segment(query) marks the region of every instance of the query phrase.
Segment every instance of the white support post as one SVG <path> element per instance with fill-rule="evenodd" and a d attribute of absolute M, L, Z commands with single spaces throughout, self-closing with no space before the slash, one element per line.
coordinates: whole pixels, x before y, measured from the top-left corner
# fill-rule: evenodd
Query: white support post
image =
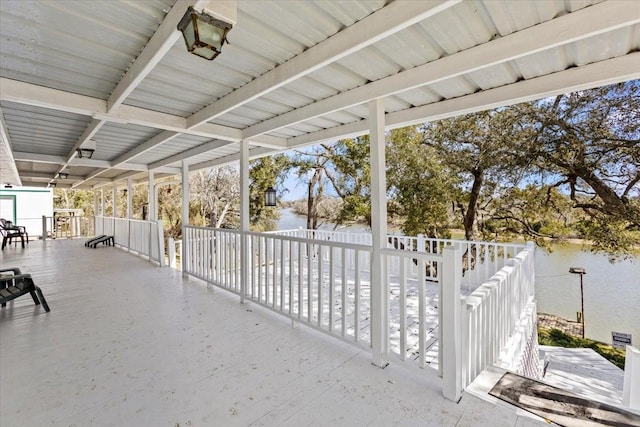
<path fill-rule="evenodd" d="M 381 250 L 386 247 L 387 221 L 385 149 L 384 114 L 384 99 L 377 99 L 369 103 L 370 149 L 371 179 L 372 248 L 371 273 L 371 329 L 372 363 L 379 367 L 385 367 L 388 363 L 388 302 L 387 279 L 385 275 L 385 264 Z"/>
<path fill-rule="evenodd" d="M 106 217 L 106 200 L 104 192 L 104 189 L 101 189 L 100 191 L 101 205 L 101 216 Z"/>
<path fill-rule="evenodd" d="M 182 163 L 182 217 L 182 240 L 185 241 L 186 229 L 185 227 L 189 225 L 189 201 L 190 197 L 189 178 L 189 167 L 187 162 L 183 160 Z M 187 265 L 187 252 L 186 245 L 183 244 L 181 248 L 181 267 L 183 277 L 188 277 L 185 266 Z"/>
<path fill-rule="evenodd" d="M 112 187 L 112 216 L 113 218 L 117 218 L 117 188 L 115 182 Z"/>
<path fill-rule="evenodd" d="M 98 196 L 98 194 L 94 189 L 94 217 L 100 216 L 101 215 L 100 210 L 100 200 Z"/>
<path fill-rule="evenodd" d="M 171 237 L 170 237 L 166 240 L 168 241 L 167 245 L 168 259 L 169 267 L 175 269 L 176 267 L 176 259 L 175 244 L 175 240 Z"/>
<path fill-rule="evenodd" d="M 623 405 L 636 411 L 640 411 L 640 350 L 627 344 L 626 351 L 625 366 L 623 384 Z"/>
<path fill-rule="evenodd" d="M 47 238 L 47 217 L 44 215 L 42 215 L 42 229 L 41 240 L 46 240 Z"/>
<path fill-rule="evenodd" d="M 133 196 L 132 192 L 133 186 L 133 180 L 131 177 L 127 179 L 127 218 L 132 220 L 133 216 L 132 202 Z"/>
<path fill-rule="evenodd" d="M 443 252 L 443 259 L 441 289 L 441 317 L 440 321 L 441 329 L 440 345 L 442 349 L 442 355 L 439 362 L 442 367 L 443 383 L 443 394 L 445 398 L 455 402 L 460 401 L 462 390 L 462 371 L 461 334 L 461 302 L 460 295 L 461 273 L 461 260 L 460 251 L 456 245 L 446 246 Z"/>
<path fill-rule="evenodd" d="M 148 217 L 147 219 L 151 221 L 157 221 L 156 208 L 155 191 L 154 186 L 155 188 L 154 181 L 154 172 L 149 170 L 148 175 Z"/>
<path fill-rule="evenodd" d="M 245 303 L 245 297 L 247 286 L 247 282 L 249 279 L 249 246 L 248 242 L 249 236 L 246 234 L 249 230 L 249 145 L 248 141 L 240 141 L 240 211 L 241 239 L 241 270 L 240 299 L 241 303 Z"/>

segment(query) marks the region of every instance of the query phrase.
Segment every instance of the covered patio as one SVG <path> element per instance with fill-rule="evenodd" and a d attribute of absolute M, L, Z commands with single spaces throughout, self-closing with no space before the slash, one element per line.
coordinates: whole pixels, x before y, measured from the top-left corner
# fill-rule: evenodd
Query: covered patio
<path fill-rule="evenodd" d="M 53 310 L 45 316 L 21 299 L 2 311 L 2 422 L 21 424 L 35 416 L 41 423 L 127 423 L 132 419 L 170 425 L 238 420 L 238 424 L 339 424 L 388 422 L 476 425 L 475 418 L 515 425 L 525 422 L 514 412 L 496 417 L 495 409 L 462 393 L 483 369 L 499 362 L 509 369 L 536 372 L 533 246 L 524 246 L 517 254 L 482 242 L 415 244 L 411 252 L 388 246 L 384 133 L 389 129 L 640 78 L 640 8 L 632 1 L 408 1 L 362 0 L 340 1 L 159 0 L 149 1 L 1 1 L 0 6 L 0 183 L 95 190 L 94 233 L 115 235 L 116 245 L 164 265 L 165 242 L 156 207 L 158 180 L 178 176 L 182 186 L 183 272 L 164 269 L 112 248 L 89 251 L 76 242 L 35 242 L 23 251 L 10 250 L 2 254 L 2 264 L 34 273 Z M 319 143 L 370 134 L 372 233 L 367 244 L 252 232 L 249 223 L 249 160 Z M 236 231 L 189 225 L 189 172 L 232 163 L 240 166 L 240 227 Z M 418 316 L 417 365 L 427 365 L 425 281 L 437 269 L 442 381 L 426 368 L 407 376 L 394 359 L 406 366 L 408 319 Z M 189 53 L 177 27 L 189 6 L 205 10 L 232 26 L 221 54 L 210 62 Z M 471 252 L 486 262 L 476 290 L 461 300 L 462 274 L 471 270 Z M 149 219 L 132 218 L 132 187 L 148 184 Z M 107 216 L 104 193 L 114 200 L 127 188 L 127 218 Z M 41 389 L 49 391 L 30 412 L 3 397 L 20 392 L 37 396 Z M 390 319 L 390 295 L 396 295 L 401 316 Z M 222 291 L 213 292 L 205 282 L 238 295 L 244 306 Z M 406 300 L 412 291 L 420 301 L 412 308 Z M 358 335 L 362 320 L 368 321 L 366 334 Z M 272 319 L 262 308 L 282 315 Z M 342 322 L 351 315 L 353 327 Z M 292 329 L 299 322 L 310 328 Z"/>
<path fill-rule="evenodd" d="M 34 272 L 34 279 L 43 289 L 52 311 L 47 313 L 27 296 L 13 301 L 0 311 L 0 423 L 3 427 L 58 425 L 180 426 L 223 425 L 367 425 L 500 426 L 521 427 L 545 424 L 498 401 L 491 403 L 466 393 L 458 404 L 443 398 L 437 371 L 414 370 L 395 364 L 381 370 L 371 364 L 370 353 L 306 328 L 292 328 L 290 322 L 251 303 L 241 304 L 236 296 L 192 278 L 185 281 L 177 270 L 157 267 L 143 259 L 109 246 L 95 250 L 84 247 L 81 240 L 51 240 L 31 242 L 28 249 L 11 248 L 1 254 L 0 262 Z"/>

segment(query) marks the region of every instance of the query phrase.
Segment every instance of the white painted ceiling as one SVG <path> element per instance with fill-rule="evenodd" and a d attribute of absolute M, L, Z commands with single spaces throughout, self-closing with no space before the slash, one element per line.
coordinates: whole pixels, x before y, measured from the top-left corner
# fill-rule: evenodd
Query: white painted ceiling
<path fill-rule="evenodd" d="M 191 170 L 237 161 L 240 141 L 250 144 L 253 157 L 367 132 L 368 101 L 384 98 L 387 127 L 397 127 L 640 77 L 640 1 L 545 0 L 386 1 L 380 0 L 237 0 L 237 20 L 219 57 L 212 63 L 188 53 L 176 25 L 190 4 L 203 8 L 207 0 L 53 1 L 1 0 L 0 13 L 0 182 L 36 186 L 57 182 L 59 186 L 90 188 L 120 182 L 129 177 L 143 181 L 151 169 L 158 176 L 177 173 L 184 160 Z M 78 159 L 74 150 L 92 138 L 98 145 L 93 159 Z M 56 177 L 61 170 L 71 175 L 65 181 Z"/>

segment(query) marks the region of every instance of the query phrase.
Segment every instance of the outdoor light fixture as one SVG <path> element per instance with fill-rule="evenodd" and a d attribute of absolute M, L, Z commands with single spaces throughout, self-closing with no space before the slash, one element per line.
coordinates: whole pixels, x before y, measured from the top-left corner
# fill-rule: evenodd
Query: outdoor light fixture
<path fill-rule="evenodd" d="M 56 187 L 57 184 L 54 182 L 52 182 L 47 185 L 52 188 Z"/>
<path fill-rule="evenodd" d="M 570 267 L 569 273 L 575 274 L 579 274 L 580 276 L 581 303 L 581 312 L 580 314 L 582 326 L 582 338 L 585 338 L 585 333 L 584 329 L 585 325 L 584 312 L 584 303 L 583 280 L 583 275 L 586 274 L 586 270 L 581 267 Z"/>
<path fill-rule="evenodd" d="M 227 34 L 232 27 L 231 23 L 218 19 L 204 11 L 198 12 L 190 6 L 183 17 L 178 24 L 177 28 L 182 34 L 189 52 L 209 60 L 215 59 L 221 52 L 222 46 L 227 40 Z"/>
<path fill-rule="evenodd" d="M 5 184 L 4 188 L 6 189 L 10 189 L 14 187 L 10 184 Z"/>
<path fill-rule="evenodd" d="M 67 179 L 68 177 L 68 173 L 66 173 L 61 172 L 57 174 L 60 179 Z"/>
<path fill-rule="evenodd" d="M 88 158 L 88 159 L 92 158 L 93 154 L 95 151 L 94 149 L 84 148 L 79 148 L 76 150 L 79 158 Z"/>
<path fill-rule="evenodd" d="M 88 159 L 92 158 L 97 146 L 97 144 L 95 140 L 88 140 L 81 146 L 76 150 L 79 158 L 88 158 Z"/>
<path fill-rule="evenodd" d="M 267 188 L 267 189 L 264 194 L 265 200 L 265 206 L 271 207 L 275 207 L 276 205 L 276 192 L 274 188 L 272 187 Z"/>

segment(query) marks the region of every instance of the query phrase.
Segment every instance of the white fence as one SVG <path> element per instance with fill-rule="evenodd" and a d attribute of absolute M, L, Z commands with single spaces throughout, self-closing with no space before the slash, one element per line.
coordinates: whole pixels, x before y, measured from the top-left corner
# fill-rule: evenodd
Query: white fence
<path fill-rule="evenodd" d="M 296 321 L 348 341 L 356 343 L 365 348 L 369 348 L 370 290 L 369 274 L 372 248 L 368 246 L 336 242 L 320 242 L 291 236 L 262 233 L 246 233 L 244 237 L 246 243 L 248 264 L 245 280 L 242 280 L 242 234 L 238 231 L 207 228 L 185 227 L 183 237 L 183 271 L 194 276 L 228 290 Z"/>
<path fill-rule="evenodd" d="M 530 243 L 513 258 L 508 260 L 505 266 L 468 296 L 464 300 L 461 320 L 463 331 L 462 341 L 463 345 L 463 386 L 470 384 L 480 372 L 489 366 L 494 365 L 535 378 L 539 377 L 539 369 L 537 345 L 536 312 L 534 285 L 534 245 Z"/>
<path fill-rule="evenodd" d="M 626 353 L 624 374 L 623 387 L 623 405 L 635 411 L 640 412 L 640 350 L 627 344 L 626 349 Z"/>
<path fill-rule="evenodd" d="M 441 255 L 445 247 L 455 245 L 461 249 L 463 274 L 462 284 L 468 293 L 480 284 L 492 277 L 497 271 L 503 267 L 508 259 L 516 256 L 526 245 L 521 244 L 443 239 L 426 238 L 422 234 L 415 237 L 399 235 L 388 235 L 388 248 L 404 251 L 414 251 Z M 292 236 L 310 239 L 360 244 L 370 246 L 372 242 L 370 233 L 362 233 L 342 232 L 326 230 L 311 230 L 299 229 L 297 230 L 277 231 L 272 234 Z M 433 264 L 426 264 L 425 279 L 437 281 L 437 265 Z M 409 266 L 412 270 L 413 276 L 417 275 L 417 261 L 413 261 L 413 267 Z M 397 264 L 394 268 L 398 268 Z"/>
<path fill-rule="evenodd" d="M 147 257 L 150 261 L 154 261 L 163 266 L 165 265 L 164 242 L 163 231 L 161 223 L 152 221 L 145 221 L 120 218 L 97 216 L 95 219 L 95 235 L 113 235 L 116 246 L 138 254 Z"/>
<path fill-rule="evenodd" d="M 533 293 L 533 247 L 520 245 L 389 236 L 388 247 L 381 252 L 385 281 L 381 285 L 388 298 L 381 307 L 371 307 L 371 267 L 373 252 L 370 235 L 363 233 L 342 233 L 319 230 L 296 230 L 272 233 L 258 233 L 188 226 L 183 228 L 182 272 L 230 291 L 289 318 L 369 350 L 371 346 L 371 321 L 374 310 L 386 310 L 385 333 L 387 356 L 422 367 L 439 365 L 446 384 L 452 384 L 449 388 L 443 387 L 446 397 L 455 400 L 463 388 L 489 364 L 516 366 L 532 365 L 525 357 L 533 357 L 533 349 L 529 348 L 532 326 L 535 334 L 535 305 L 531 313 Z M 461 284 L 464 280 L 470 295 L 461 303 Z"/>
<path fill-rule="evenodd" d="M 94 218 L 91 216 L 56 216 L 54 217 L 42 216 L 41 222 L 42 226 L 42 230 L 41 234 L 42 238 L 77 238 L 88 237 L 94 235 Z"/>

